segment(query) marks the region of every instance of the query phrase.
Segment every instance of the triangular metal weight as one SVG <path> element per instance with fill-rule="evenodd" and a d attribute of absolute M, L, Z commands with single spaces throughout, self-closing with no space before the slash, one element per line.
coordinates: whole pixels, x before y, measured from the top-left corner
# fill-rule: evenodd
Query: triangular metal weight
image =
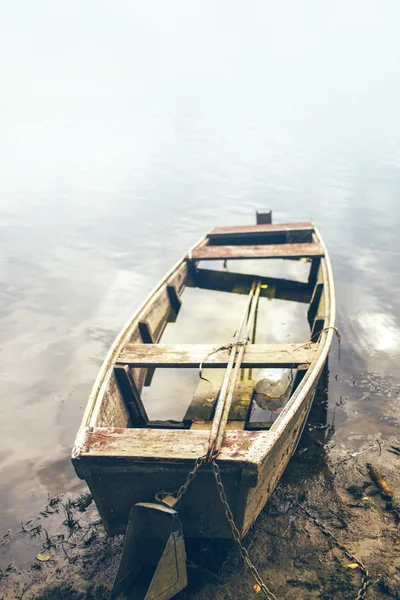
<path fill-rule="evenodd" d="M 168 600 L 174 596 L 187 585 L 186 556 L 182 527 L 177 511 L 160 504 L 152 503 L 139 503 L 134 506 L 130 512 L 120 564 L 118 570 L 110 596 L 110 600 Z"/>

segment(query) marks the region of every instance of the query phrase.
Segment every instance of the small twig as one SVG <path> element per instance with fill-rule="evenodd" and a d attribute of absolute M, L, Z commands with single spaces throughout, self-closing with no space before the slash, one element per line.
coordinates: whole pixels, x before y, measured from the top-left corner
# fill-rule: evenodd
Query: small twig
<path fill-rule="evenodd" d="M 62 542 L 61 545 L 61 546 L 70 564 L 72 564 L 76 561 L 77 557 L 75 557 L 71 558 L 66 551 Z"/>
<path fill-rule="evenodd" d="M 71 548 L 72 549 L 79 545 L 90 531 L 93 531 L 91 527 L 92 526 L 89 526 L 84 535 L 75 543 L 71 543 L 69 542 L 70 537 L 69 539 L 68 537 L 67 543 L 70 543 L 70 544 Z"/>
<path fill-rule="evenodd" d="M 32 584 L 29 584 L 28 586 L 24 588 L 20 597 L 19 600 L 23 600 L 22 599 L 25 594 L 30 588 Z"/>
<path fill-rule="evenodd" d="M 378 439 L 376 439 L 377 445 L 378 443 L 379 452 L 378 456 L 381 456 L 382 444 L 382 442 Z"/>
<path fill-rule="evenodd" d="M 51 538 L 48 533 L 46 529 L 44 528 L 42 528 L 45 533 L 46 539 L 46 548 L 49 549 L 52 547 L 56 547 L 54 543 L 52 542 Z"/>
<path fill-rule="evenodd" d="M 284 539 L 290 541 L 292 540 L 290 538 L 283 535 L 280 535 L 270 531 L 265 528 L 261 526 L 259 526 L 260 529 L 266 533 L 279 539 Z"/>

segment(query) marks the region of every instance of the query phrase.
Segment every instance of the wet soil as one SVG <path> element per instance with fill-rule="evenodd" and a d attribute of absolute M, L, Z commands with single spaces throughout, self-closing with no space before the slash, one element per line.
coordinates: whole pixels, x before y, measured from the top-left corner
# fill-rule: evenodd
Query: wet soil
<path fill-rule="evenodd" d="M 244 541 L 252 560 L 268 586 L 278 599 L 297 600 L 320 599 L 350 600 L 357 597 L 362 577 L 361 567 L 351 569 L 347 566 L 361 559 L 368 571 L 367 599 L 400 598 L 400 557 L 399 514 L 396 503 L 400 498 L 400 457 L 390 451 L 392 445 L 400 445 L 395 438 L 371 440 L 356 452 L 331 439 L 331 431 L 321 418 L 323 401 L 314 405 L 309 421 L 298 448 L 277 488 Z M 122 548 L 122 537 L 107 538 L 94 504 L 88 494 L 74 499 L 64 496 L 51 499 L 37 519 L 23 523 L 19 533 L 7 532 L 1 543 L 13 543 L 18 536 L 29 537 L 49 560 L 42 562 L 37 559 L 22 573 L 12 564 L 0 573 L 0 598 L 4 600 L 57 599 L 86 600 L 107 598 L 117 567 Z M 188 541 L 187 546 L 189 586 L 175 597 L 180 600 L 236 600 L 263 596 L 233 544 L 225 541 Z M 368 471 L 367 463 L 371 463 L 385 478 L 394 492 L 393 504 L 382 498 Z M 338 544 L 347 548 L 352 558 Z"/>

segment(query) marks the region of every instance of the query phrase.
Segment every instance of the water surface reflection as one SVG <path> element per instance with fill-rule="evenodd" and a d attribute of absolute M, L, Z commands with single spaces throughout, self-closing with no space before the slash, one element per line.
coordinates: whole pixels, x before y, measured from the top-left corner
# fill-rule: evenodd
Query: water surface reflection
<path fill-rule="evenodd" d="M 400 122 L 398 3 L 388 2 L 378 8 L 371 2 L 337 5 L 332 12 L 319 2 L 270 4 L 234 2 L 114 3 L 112 8 L 92 2 L 59 5 L 18 0 L 4 7 L 0 29 L 3 92 L 0 102 L 0 286 L 1 351 L 0 456 L 0 531 L 19 528 L 20 519 L 40 511 L 48 493 L 80 490 L 68 457 L 94 377 L 110 343 L 128 316 L 178 257 L 214 225 L 253 222 L 255 209 L 273 208 L 275 221 L 315 220 L 328 246 L 334 269 L 338 306 L 338 324 L 344 339 L 339 363 L 337 348 L 331 353 L 328 422 L 335 416 L 335 438 L 357 449 L 372 436 L 396 434 L 399 426 L 400 278 L 399 262 Z M 10 543 L 0 550 L 2 565 L 18 557 L 22 563 L 33 556 Z"/>

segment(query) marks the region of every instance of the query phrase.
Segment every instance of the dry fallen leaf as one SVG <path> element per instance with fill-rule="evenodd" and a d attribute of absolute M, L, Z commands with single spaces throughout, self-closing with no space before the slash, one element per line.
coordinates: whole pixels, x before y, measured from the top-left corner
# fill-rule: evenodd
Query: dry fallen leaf
<path fill-rule="evenodd" d="M 356 569 L 359 567 L 358 563 L 351 563 L 347 565 L 347 568 L 355 570 Z"/>
<path fill-rule="evenodd" d="M 42 562 L 45 562 L 51 559 L 51 556 L 46 554 L 40 553 L 36 556 L 37 560 L 38 560 Z"/>
<path fill-rule="evenodd" d="M 257 594 L 259 594 L 261 591 L 261 587 L 257 584 L 256 583 L 253 587 L 253 591 Z"/>

